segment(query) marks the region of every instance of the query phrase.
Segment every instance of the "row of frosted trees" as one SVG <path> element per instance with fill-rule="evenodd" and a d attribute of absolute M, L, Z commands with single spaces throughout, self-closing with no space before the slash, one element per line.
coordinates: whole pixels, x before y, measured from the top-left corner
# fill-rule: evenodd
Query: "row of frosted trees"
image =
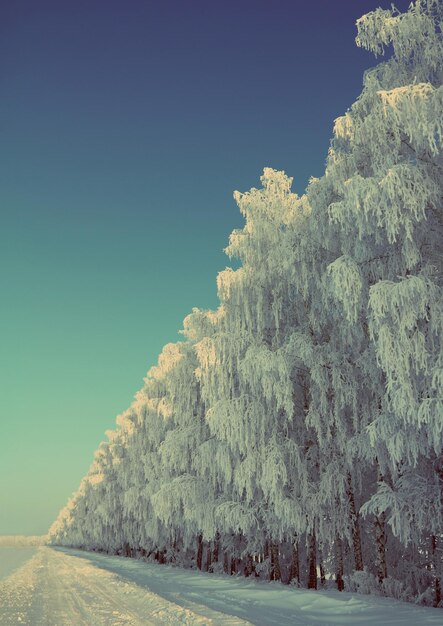
<path fill-rule="evenodd" d="M 49 532 L 53 543 L 149 558 L 212 572 L 240 573 L 314 588 L 325 585 L 378 592 L 437 605 L 441 603 L 443 468 L 442 252 L 443 248 L 442 159 L 443 116 L 441 5 L 433 0 L 417 0 L 405 14 L 379 9 L 359 19 L 357 44 L 378 53 L 392 44 L 392 57 L 365 74 L 362 94 L 346 114 L 337 120 L 323 178 L 312 179 L 302 198 L 291 192 L 292 178 L 267 167 L 261 179 L 262 188 L 234 196 L 245 219 L 245 228 L 232 232 L 226 254 L 241 261 L 239 270 L 226 269 L 218 275 L 219 308 L 215 311 L 194 310 L 184 321 L 184 341 L 166 346 L 130 408 L 117 419 L 117 428 L 99 448 L 90 471 Z"/>

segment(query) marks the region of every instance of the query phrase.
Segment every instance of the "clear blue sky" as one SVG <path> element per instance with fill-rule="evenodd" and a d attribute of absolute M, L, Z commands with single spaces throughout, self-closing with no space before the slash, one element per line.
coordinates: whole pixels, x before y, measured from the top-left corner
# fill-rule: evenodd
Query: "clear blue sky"
<path fill-rule="evenodd" d="M 231 193 L 258 185 L 263 166 L 272 166 L 294 176 L 294 189 L 301 194 L 311 175 L 322 175 L 334 118 L 344 113 L 360 92 L 363 71 L 377 61 L 354 44 L 356 18 L 390 0 L 319 0 L 315 2 L 292 0 L 88 0 L 3 2 L 0 30 L 0 262 L 1 284 L 0 333 L 0 533 L 44 533 L 90 466 L 94 450 L 117 415 L 127 407 L 165 343 L 178 340 L 182 320 L 192 307 L 216 308 L 215 274 L 229 263 L 223 252 L 230 231 L 243 223 Z M 404 10 L 408 1 L 397 3 Z"/>

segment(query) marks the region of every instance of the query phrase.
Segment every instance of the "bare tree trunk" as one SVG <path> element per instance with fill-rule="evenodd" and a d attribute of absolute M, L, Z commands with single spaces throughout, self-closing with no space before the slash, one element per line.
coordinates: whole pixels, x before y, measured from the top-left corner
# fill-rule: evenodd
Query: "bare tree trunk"
<path fill-rule="evenodd" d="M 361 540 L 359 521 L 359 517 L 356 508 L 354 494 L 353 490 L 351 473 L 348 471 L 347 478 L 348 485 L 347 489 L 347 493 L 349 505 L 349 511 L 351 523 L 355 565 L 355 570 L 359 571 L 363 570 L 363 564 Z"/>
<path fill-rule="evenodd" d="M 336 562 L 336 580 L 337 588 L 340 592 L 344 590 L 344 584 L 343 577 L 344 573 L 343 552 L 343 546 L 341 537 L 337 535 L 335 540 Z"/>
<path fill-rule="evenodd" d="M 271 556 L 270 580 L 276 580 L 281 581 L 281 572 L 279 558 L 279 546 L 278 542 L 271 542 L 270 548 Z"/>
<path fill-rule="evenodd" d="M 203 538 L 201 532 L 197 537 L 197 552 L 196 563 L 198 570 L 202 570 L 203 549 Z"/>
<path fill-rule="evenodd" d="M 299 542 L 296 534 L 293 539 L 292 550 L 292 555 L 290 569 L 289 573 L 288 584 L 291 584 L 293 581 L 296 585 L 300 585 L 300 578 L 299 555 Z"/>
<path fill-rule="evenodd" d="M 308 536 L 308 589 L 317 589 L 317 585 L 316 552 L 316 542 L 315 531 L 313 530 Z"/>

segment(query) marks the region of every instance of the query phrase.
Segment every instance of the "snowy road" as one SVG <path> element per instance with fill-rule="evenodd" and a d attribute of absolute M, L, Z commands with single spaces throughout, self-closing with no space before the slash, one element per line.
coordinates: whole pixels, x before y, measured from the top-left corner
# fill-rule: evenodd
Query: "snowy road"
<path fill-rule="evenodd" d="M 0 583 L 0 626 L 160 626 L 164 625 L 259 626 L 414 626 L 443 626 L 443 610 L 429 609 L 388 599 L 327 591 L 316 592 L 292 589 L 279 584 L 259 583 L 253 580 L 194 572 L 127 559 L 71 550 L 59 550 L 42 547 L 26 564 Z"/>
<path fill-rule="evenodd" d="M 40 548 L 36 555 L 25 565 L 11 576 L 0 583 L 0 625 L 5 626 L 15 625 L 38 626 L 155 626 L 195 625 L 246 626 L 249 622 L 222 614 L 197 604 L 193 610 L 179 606 L 132 582 L 123 580 L 111 572 L 98 568 L 87 560 L 48 548 Z"/>

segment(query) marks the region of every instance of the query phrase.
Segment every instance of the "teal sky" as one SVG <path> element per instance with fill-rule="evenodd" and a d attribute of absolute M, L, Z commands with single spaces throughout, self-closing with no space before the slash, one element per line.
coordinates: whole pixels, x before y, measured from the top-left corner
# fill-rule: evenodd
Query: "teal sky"
<path fill-rule="evenodd" d="M 230 231 L 243 224 L 231 192 L 257 186 L 264 166 L 282 169 L 294 177 L 294 189 L 302 193 L 310 176 L 322 174 L 334 118 L 344 113 L 361 91 L 362 71 L 375 63 L 372 56 L 354 46 L 355 21 L 363 12 L 391 3 L 366 0 L 299 2 L 295 0 L 213 0 L 162 0 L 35 2 L 27 0 L 3 4 L 0 31 L 0 258 L 1 291 L 0 334 L 0 534 L 41 534 L 48 528 L 89 467 L 94 451 L 120 412 L 127 408 L 165 342 L 176 341 L 183 318 L 193 307 L 216 308 L 215 274 L 229 263 L 223 252 Z"/>

